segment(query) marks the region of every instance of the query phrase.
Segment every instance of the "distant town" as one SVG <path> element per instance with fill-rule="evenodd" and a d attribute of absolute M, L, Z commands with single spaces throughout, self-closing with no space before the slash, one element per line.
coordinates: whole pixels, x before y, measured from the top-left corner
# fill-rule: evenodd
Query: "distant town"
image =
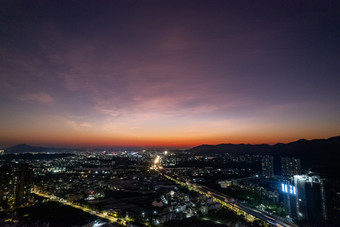
<path fill-rule="evenodd" d="M 251 154 L 235 154 L 235 152 L 186 150 L 132 150 L 90 149 L 47 151 L 32 152 L 32 147 L 25 147 L 29 152 L 24 151 L 21 146 L 21 152 L 13 148 L 2 150 L 0 157 L 0 222 L 7 226 L 179 226 L 303 226 L 315 223 L 322 225 L 339 225 L 340 195 L 338 178 L 321 172 L 316 172 L 311 168 L 306 168 L 303 157 Z M 66 214 L 57 219 L 57 213 Z M 54 218 L 49 214 L 53 213 Z"/>

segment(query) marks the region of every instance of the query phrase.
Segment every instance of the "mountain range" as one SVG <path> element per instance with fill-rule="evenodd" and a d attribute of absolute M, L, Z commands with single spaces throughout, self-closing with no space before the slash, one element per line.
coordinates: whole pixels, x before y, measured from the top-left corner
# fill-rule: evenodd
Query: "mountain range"
<path fill-rule="evenodd" d="M 338 136 L 325 139 L 317 139 L 311 140 L 301 139 L 297 141 L 289 143 L 279 143 L 274 145 L 262 144 L 258 145 L 244 144 L 230 144 L 208 145 L 202 145 L 186 150 L 194 154 L 202 155 L 228 153 L 234 155 L 239 154 L 266 155 L 272 155 L 276 160 L 280 157 L 293 157 L 300 158 L 302 167 L 305 169 L 310 168 L 321 168 L 325 169 L 336 168 L 340 162 L 340 136 Z"/>
<path fill-rule="evenodd" d="M 203 155 L 227 153 L 237 155 L 243 154 L 262 155 L 271 155 L 275 157 L 293 157 L 300 158 L 303 166 L 305 167 L 316 166 L 337 166 L 340 161 L 340 136 L 338 136 L 325 139 L 317 139 L 311 140 L 301 139 L 297 141 L 289 143 L 279 143 L 274 145 L 262 144 L 258 145 L 246 144 L 230 144 L 208 145 L 201 145 L 190 149 L 186 151 L 196 155 Z M 21 144 L 5 149 L 5 153 L 20 153 L 43 152 L 65 152 L 70 151 L 70 149 L 60 148 L 55 148 L 31 146 L 26 144 Z"/>

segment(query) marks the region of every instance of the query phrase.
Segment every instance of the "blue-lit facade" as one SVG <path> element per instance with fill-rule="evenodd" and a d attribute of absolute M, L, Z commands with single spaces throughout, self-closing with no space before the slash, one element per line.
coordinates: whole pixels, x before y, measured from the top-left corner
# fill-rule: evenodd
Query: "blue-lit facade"
<path fill-rule="evenodd" d="M 286 180 L 285 182 L 281 183 L 280 187 L 283 199 L 284 206 L 287 213 L 291 218 L 296 218 L 296 212 L 297 214 L 296 207 L 296 203 L 297 191 L 293 181 Z"/>
<path fill-rule="evenodd" d="M 289 185 L 282 183 L 281 185 L 281 189 L 283 193 L 288 193 L 294 195 L 296 195 L 296 190 L 295 186 L 291 185 Z"/>

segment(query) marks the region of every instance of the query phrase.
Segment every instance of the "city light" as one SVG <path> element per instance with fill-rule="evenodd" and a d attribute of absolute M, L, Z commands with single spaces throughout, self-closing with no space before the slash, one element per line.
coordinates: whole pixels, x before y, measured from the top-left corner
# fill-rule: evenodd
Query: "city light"
<path fill-rule="evenodd" d="M 282 192 L 287 193 L 294 195 L 296 195 L 296 190 L 295 186 L 284 184 L 282 182 L 281 187 Z M 289 191 L 288 189 L 289 187 Z"/>

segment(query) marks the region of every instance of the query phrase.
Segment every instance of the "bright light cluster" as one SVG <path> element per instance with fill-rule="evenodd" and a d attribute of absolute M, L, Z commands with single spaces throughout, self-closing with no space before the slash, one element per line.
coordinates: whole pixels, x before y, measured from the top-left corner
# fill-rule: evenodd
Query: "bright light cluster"
<path fill-rule="evenodd" d="M 281 184 L 282 192 L 291 194 L 296 195 L 296 190 L 295 186 L 284 184 L 283 183 Z"/>

